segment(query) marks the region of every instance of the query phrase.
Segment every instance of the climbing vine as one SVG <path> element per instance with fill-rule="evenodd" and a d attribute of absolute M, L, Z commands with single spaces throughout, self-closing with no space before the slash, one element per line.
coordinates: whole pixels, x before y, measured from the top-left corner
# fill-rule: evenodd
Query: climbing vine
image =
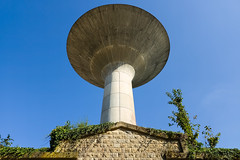
<path fill-rule="evenodd" d="M 175 125 L 175 124 L 181 128 L 188 137 L 187 141 L 189 150 L 188 157 L 190 159 L 194 159 L 198 158 L 195 156 L 200 156 L 204 158 L 205 159 L 213 159 L 224 160 L 239 159 L 240 157 L 240 150 L 236 149 L 215 148 L 218 142 L 219 142 L 220 132 L 215 135 L 214 135 L 211 127 L 209 126 L 205 126 L 203 131 L 202 132 L 203 137 L 204 135 L 205 141 L 205 146 L 207 147 L 203 147 L 203 143 L 197 141 L 198 135 L 199 137 L 200 128 L 200 124 L 195 124 L 190 121 L 189 115 L 185 109 L 185 107 L 182 103 L 183 97 L 182 98 L 182 93 L 180 89 L 174 89 L 173 88 L 172 93 L 166 92 L 167 96 L 171 99 L 168 103 L 173 105 L 177 107 L 177 111 L 173 111 L 172 114 L 174 115 L 167 117 L 173 122 L 168 125 L 170 126 Z M 197 119 L 195 115 L 193 119 Z"/>
<path fill-rule="evenodd" d="M 197 140 L 199 133 L 200 124 L 195 124 L 191 122 L 188 114 L 185 109 L 185 107 L 182 103 L 183 98 L 182 97 L 182 93 L 180 89 L 173 89 L 172 92 L 172 94 L 168 92 L 166 93 L 169 98 L 172 100 L 168 102 L 168 103 L 176 106 L 178 111 L 172 111 L 172 114 L 174 115 L 167 117 L 174 123 L 169 123 L 169 126 L 171 126 L 175 124 L 181 128 L 188 137 L 188 144 L 190 147 L 197 148 L 201 147 L 202 143 L 199 143 Z M 193 118 L 196 119 L 196 116 Z"/>

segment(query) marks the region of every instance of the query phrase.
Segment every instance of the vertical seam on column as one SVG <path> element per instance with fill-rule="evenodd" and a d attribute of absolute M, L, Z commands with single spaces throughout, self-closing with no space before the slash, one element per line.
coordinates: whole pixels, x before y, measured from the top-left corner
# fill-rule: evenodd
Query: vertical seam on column
<path fill-rule="evenodd" d="M 120 72 L 118 72 L 119 74 L 119 81 L 118 79 L 119 87 L 119 105 L 118 103 L 119 109 L 119 121 L 121 121 L 121 115 L 120 102 L 120 74 L 121 76 Z"/>

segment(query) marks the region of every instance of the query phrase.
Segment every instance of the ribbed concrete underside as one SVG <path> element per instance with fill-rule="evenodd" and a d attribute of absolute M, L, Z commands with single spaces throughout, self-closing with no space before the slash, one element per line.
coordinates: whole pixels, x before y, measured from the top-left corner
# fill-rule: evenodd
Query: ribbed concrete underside
<path fill-rule="evenodd" d="M 82 78 L 99 87 L 104 87 L 104 80 L 101 75 L 101 72 L 104 67 L 110 63 L 119 62 L 124 62 L 132 66 L 135 70 L 135 76 L 132 82 L 134 88 L 146 83 L 155 77 L 163 68 L 168 58 L 170 47 L 168 36 L 162 24 L 153 16 L 149 13 L 139 8 L 130 5 L 114 4 L 109 5 L 101 6 L 91 10 L 79 18 L 72 27 L 69 34 L 67 42 L 67 50 L 69 59 L 71 64 L 75 70 Z"/>

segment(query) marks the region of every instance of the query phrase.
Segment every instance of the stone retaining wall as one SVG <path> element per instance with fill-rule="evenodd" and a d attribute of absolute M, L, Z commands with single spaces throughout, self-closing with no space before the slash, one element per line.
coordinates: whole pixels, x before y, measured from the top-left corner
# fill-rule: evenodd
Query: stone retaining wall
<path fill-rule="evenodd" d="M 166 139 L 159 136 L 151 136 L 137 130 L 133 130 L 128 128 L 126 128 L 119 126 L 116 130 L 112 130 L 105 133 L 90 136 L 74 141 L 63 141 L 56 147 L 55 152 L 78 152 L 79 159 L 124 159 L 131 160 L 136 159 L 134 160 L 147 159 L 156 159 L 160 160 L 162 159 L 166 159 L 166 154 L 170 152 L 179 153 L 183 153 L 185 148 L 184 144 L 178 139 Z M 126 124 L 122 123 L 122 126 Z"/>

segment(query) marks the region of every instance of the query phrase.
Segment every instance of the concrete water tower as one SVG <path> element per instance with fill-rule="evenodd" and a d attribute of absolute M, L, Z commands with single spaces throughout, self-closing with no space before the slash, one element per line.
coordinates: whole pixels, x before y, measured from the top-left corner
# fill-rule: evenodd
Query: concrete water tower
<path fill-rule="evenodd" d="M 73 25 L 69 33 L 67 41 L 67 50 L 69 61 L 74 69 L 82 78 L 96 86 L 104 88 L 104 92 L 101 117 L 101 123 L 108 122 L 117 122 L 121 121 L 132 124 L 136 124 L 134 104 L 132 88 L 140 86 L 150 81 L 161 72 L 167 61 L 169 55 L 170 47 L 169 39 L 166 31 L 161 23 L 151 14 L 137 7 L 120 4 L 112 4 L 110 5 L 106 5 L 95 8 L 82 15 Z"/>

